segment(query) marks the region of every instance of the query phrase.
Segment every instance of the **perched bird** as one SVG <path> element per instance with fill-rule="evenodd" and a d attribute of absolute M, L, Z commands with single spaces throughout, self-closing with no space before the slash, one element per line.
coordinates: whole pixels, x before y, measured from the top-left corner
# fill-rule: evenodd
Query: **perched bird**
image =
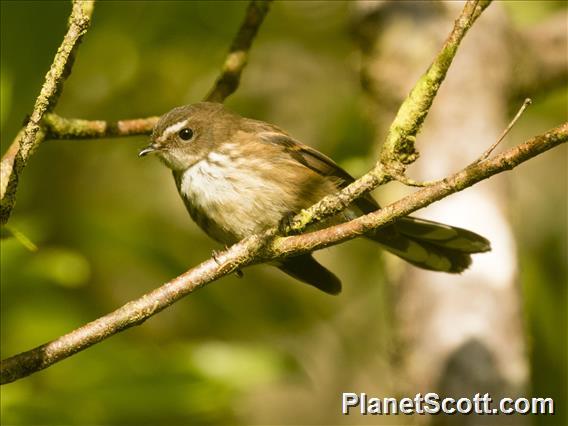
<path fill-rule="evenodd" d="M 142 150 L 139 156 L 154 153 L 172 170 L 177 188 L 191 217 L 211 238 L 226 245 L 232 244 L 248 236 L 279 225 L 283 219 L 312 205 L 325 196 L 337 192 L 355 179 L 327 156 L 299 142 L 275 125 L 239 116 L 217 103 L 203 102 L 176 108 L 162 116 L 153 131 L 150 145 Z M 468 230 L 413 217 L 403 217 L 394 224 L 365 235 L 397 256 L 420 268 L 451 273 L 461 273 L 471 264 L 471 254 L 490 250 L 489 240 Z M 289 275 L 330 294 L 338 294 L 341 289 L 341 282 L 337 277 L 314 259 L 310 253 L 278 261 L 277 267 Z M 318 226 L 342 222 L 379 209 L 379 205 L 369 194 L 353 202 L 347 210 Z"/>

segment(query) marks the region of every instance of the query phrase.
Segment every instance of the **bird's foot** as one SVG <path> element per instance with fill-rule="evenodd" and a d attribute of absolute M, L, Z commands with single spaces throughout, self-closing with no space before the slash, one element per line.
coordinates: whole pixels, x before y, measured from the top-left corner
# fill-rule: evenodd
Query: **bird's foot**
<path fill-rule="evenodd" d="M 278 230 L 280 234 L 286 235 L 291 233 L 290 229 L 293 222 L 293 218 L 297 215 L 293 212 L 288 212 L 283 216 L 278 225 Z"/>
<path fill-rule="evenodd" d="M 213 250 L 211 255 L 213 259 L 214 259 L 217 264 L 217 265 L 221 266 L 222 264 L 219 260 L 218 258 L 219 256 L 222 252 L 221 250 Z M 227 248 L 228 247 L 225 247 L 225 251 Z"/>

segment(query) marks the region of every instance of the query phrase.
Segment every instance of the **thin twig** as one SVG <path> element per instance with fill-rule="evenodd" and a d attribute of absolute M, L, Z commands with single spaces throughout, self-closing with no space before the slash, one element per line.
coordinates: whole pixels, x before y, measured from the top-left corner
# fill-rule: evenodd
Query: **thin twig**
<path fill-rule="evenodd" d="M 442 181 L 440 180 L 422 181 L 417 181 L 407 177 L 408 176 L 396 174 L 394 174 L 389 175 L 395 180 L 405 185 L 413 187 L 427 187 L 432 186 L 437 184 Z"/>
<path fill-rule="evenodd" d="M 20 231 L 14 227 L 8 224 L 6 224 L 1 230 L 10 234 L 24 247 L 31 252 L 36 252 L 38 249 L 37 245 L 30 240 L 27 236 Z"/>
<path fill-rule="evenodd" d="M 331 246 L 367 233 L 450 195 L 501 172 L 508 170 L 568 140 L 568 122 L 542 135 L 537 136 L 493 158 L 480 163 L 471 165 L 436 185 L 425 188 L 375 212 L 345 223 L 314 232 L 290 237 L 274 238 L 275 228 L 265 234 L 250 237 L 217 254 L 215 259 L 211 258 L 151 292 L 102 317 L 50 342 L 2 361 L 0 369 L 0 384 L 9 383 L 46 368 L 119 332 L 143 322 L 183 297 L 220 278 L 246 266 L 309 252 Z"/>
<path fill-rule="evenodd" d="M 432 64 L 419 80 L 401 106 L 395 119 L 389 129 L 381 154 L 381 162 L 389 168 L 401 169 L 402 174 L 406 165 L 410 164 L 418 158 L 418 154 L 415 149 L 415 139 L 428 113 L 441 84 L 444 80 L 460 44 L 467 32 L 483 11 L 490 4 L 490 0 L 469 0 L 465 5 L 450 34 Z"/>
<path fill-rule="evenodd" d="M 34 151 L 45 139 L 45 133 L 42 128 L 41 123 L 45 114 L 53 110 L 61 92 L 65 81 L 70 74 L 75 54 L 82 38 L 89 28 L 94 6 L 94 1 L 74 0 L 68 24 L 68 29 L 50 67 L 40 92 L 37 98 L 28 123 L 18 136 L 0 163 L 0 223 L 5 224 L 8 220 L 15 202 L 16 192 L 19 175 L 25 167 L 30 156 Z"/>
<path fill-rule="evenodd" d="M 526 109 L 532 102 L 531 98 L 526 98 L 515 116 L 503 132 L 497 141 L 490 147 L 484 152 L 480 158 L 475 161 L 480 162 L 488 158 L 510 131 Z"/>
<path fill-rule="evenodd" d="M 507 135 L 518 120 L 525 110 L 532 102 L 531 98 L 526 98 L 523 104 L 515 116 L 503 132 L 497 141 L 490 146 L 479 158 L 475 160 L 472 164 L 476 164 L 487 159 L 491 154 Z M 391 173 L 390 176 L 395 180 L 408 186 L 417 187 L 426 187 L 438 184 L 442 180 L 422 181 L 416 181 L 407 177 L 407 176 L 396 173 Z"/>

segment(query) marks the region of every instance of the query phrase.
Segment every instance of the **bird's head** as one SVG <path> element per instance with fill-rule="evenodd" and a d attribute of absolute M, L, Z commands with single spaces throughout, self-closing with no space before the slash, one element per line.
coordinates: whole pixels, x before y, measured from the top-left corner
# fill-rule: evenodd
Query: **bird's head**
<path fill-rule="evenodd" d="M 240 117 L 226 110 L 222 104 L 206 102 L 202 102 L 175 108 L 162 116 L 154 128 L 151 138 L 151 143 L 145 148 L 140 151 L 139 156 L 144 156 L 151 153 L 155 154 L 171 169 L 175 171 L 184 171 L 206 157 L 210 152 L 216 148 L 217 143 L 227 140 L 234 128 L 238 123 Z"/>

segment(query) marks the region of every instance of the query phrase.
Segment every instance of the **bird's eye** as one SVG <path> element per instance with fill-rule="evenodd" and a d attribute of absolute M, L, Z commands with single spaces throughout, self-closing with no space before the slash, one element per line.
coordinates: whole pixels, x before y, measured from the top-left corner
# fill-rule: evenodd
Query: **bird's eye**
<path fill-rule="evenodd" d="M 178 134 L 181 139 L 186 141 L 190 140 L 193 136 L 193 132 L 192 129 L 188 128 L 183 128 L 185 129 L 180 130 Z"/>

